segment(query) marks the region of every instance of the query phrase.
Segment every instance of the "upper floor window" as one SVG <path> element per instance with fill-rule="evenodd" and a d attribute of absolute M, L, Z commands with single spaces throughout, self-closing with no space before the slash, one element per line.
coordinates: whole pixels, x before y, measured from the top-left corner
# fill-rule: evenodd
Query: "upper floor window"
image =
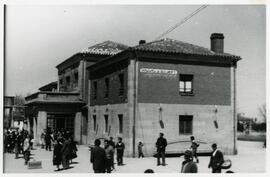
<path fill-rule="evenodd" d="M 179 91 L 181 95 L 192 95 L 193 93 L 193 75 L 187 74 L 180 74 L 179 83 Z"/>
<path fill-rule="evenodd" d="M 60 79 L 59 82 L 60 85 L 64 84 L 63 83 L 63 79 Z"/>
<path fill-rule="evenodd" d="M 94 81 L 93 84 L 93 99 L 97 99 L 97 81 Z"/>
<path fill-rule="evenodd" d="M 193 121 L 193 116 L 189 115 L 180 115 L 179 118 L 179 134 L 192 134 L 192 129 L 193 131 L 192 127 Z"/>
<path fill-rule="evenodd" d="M 118 75 L 120 84 L 119 91 L 119 96 L 123 95 L 124 93 L 124 74 L 122 73 Z"/>
<path fill-rule="evenodd" d="M 107 98 L 109 97 L 109 85 L 110 81 L 109 83 L 109 78 L 106 78 L 105 81 L 105 93 L 104 97 Z"/>
<path fill-rule="evenodd" d="M 66 79 L 66 85 L 69 85 L 70 83 L 70 76 L 67 76 Z"/>
<path fill-rule="evenodd" d="M 78 80 L 78 73 L 77 71 L 74 75 L 74 79 L 76 83 Z"/>

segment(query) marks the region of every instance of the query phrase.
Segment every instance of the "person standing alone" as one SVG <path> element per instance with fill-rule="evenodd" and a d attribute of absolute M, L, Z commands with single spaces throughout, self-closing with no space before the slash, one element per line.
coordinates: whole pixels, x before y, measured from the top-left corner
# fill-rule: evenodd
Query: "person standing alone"
<path fill-rule="evenodd" d="M 142 141 L 141 143 L 140 141 L 138 144 L 138 158 L 142 157 L 143 159 L 144 155 L 142 149 L 143 145 Z"/>
<path fill-rule="evenodd" d="M 212 173 L 221 173 L 221 166 L 224 162 L 224 160 L 222 152 L 217 149 L 217 145 L 216 144 L 212 144 L 212 149 L 213 151 L 211 155 L 210 161 L 208 167 L 209 169 L 211 166 L 212 170 Z"/>
<path fill-rule="evenodd" d="M 161 132 L 159 138 L 158 138 L 156 143 L 157 153 L 157 164 L 158 166 L 161 165 L 160 162 L 160 158 L 162 158 L 162 164 L 163 166 L 167 165 L 165 163 L 165 150 L 167 145 L 167 141 L 163 136 L 165 135 L 162 133 Z"/>
<path fill-rule="evenodd" d="M 119 136 L 118 141 L 116 145 L 117 153 L 117 160 L 118 166 L 121 165 L 123 165 L 123 157 L 125 146 L 123 142 L 122 143 L 122 138 L 120 137 Z"/>

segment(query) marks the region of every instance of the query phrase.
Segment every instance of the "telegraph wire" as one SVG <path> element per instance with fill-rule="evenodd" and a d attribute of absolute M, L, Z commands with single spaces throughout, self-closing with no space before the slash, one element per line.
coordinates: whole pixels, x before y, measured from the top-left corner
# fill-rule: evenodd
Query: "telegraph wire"
<path fill-rule="evenodd" d="M 175 25 L 166 31 L 162 33 L 162 34 L 155 39 L 156 40 L 157 40 L 163 37 L 174 30 L 175 29 L 186 22 L 191 18 L 207 7 L 209 5 L 204 5 L 200 7 L 189 15 L 183 19 Z"/>

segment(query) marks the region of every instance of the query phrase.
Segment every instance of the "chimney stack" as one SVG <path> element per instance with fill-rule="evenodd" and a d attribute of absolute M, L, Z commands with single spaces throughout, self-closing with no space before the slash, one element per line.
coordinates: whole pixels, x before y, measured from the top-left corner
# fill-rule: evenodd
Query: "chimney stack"
<path fill-rule="evenodd" d="M 139 43 L 139 45 L 144 44 L 147 42 L 144 40 L 140 40 Z"/>
<path fill-rule="evenodd" d="M 211 50 L 216 53 L 224 53 L 224 35 L 221 33 L 212 33 L 210 38 L 211 40 Z"/>

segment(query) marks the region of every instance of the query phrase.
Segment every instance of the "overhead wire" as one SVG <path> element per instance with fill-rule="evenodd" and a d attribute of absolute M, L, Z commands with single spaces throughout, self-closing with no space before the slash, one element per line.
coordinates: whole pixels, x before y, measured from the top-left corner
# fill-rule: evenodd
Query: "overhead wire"
<path fill-rule="evenodd" d="M 164 32 L 159 36 L 154 40 L 158 40 L 174 30 L 175 29 L 180 26 L 186 22 L 194 16 L 200 12 L 208 6 L 209 5 L 203 5 L 197 9 L 189 15 L 183 19 L 175 25 L 171 27 L 171 28 Z"/>

